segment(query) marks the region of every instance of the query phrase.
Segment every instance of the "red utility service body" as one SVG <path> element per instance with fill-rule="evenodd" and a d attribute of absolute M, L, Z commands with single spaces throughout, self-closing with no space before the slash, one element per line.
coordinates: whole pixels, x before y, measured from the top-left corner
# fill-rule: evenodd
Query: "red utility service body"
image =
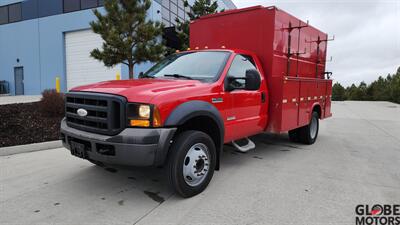
<path fill-rule="evenodd" d="M 275 7 L 268 7 L 256 6 L 244 9 L 232 10 L 217 14 L 203 17 L 193 22 L 190 27 L 190 45 L 192 49 L 217 49 L 221 48 L 231 49 L 239 53 L 244 51 L 248 54 L 254 53 L 258 59 L 256 62 L 263 78 L 263 84 L 267 86 L 253 96 L 240 96 L 240 91 L 231 94 L 238 96 L 233 99 L 233 110 L 239 111 L 259 110 L 259 117 L 267 117 L 266 131 L 277 133 L 284 132 L 309 124 L 312 112 L 315 107 L 319 110 L 320 120 L 331 116 L 331 102 L 332 80 L 325 78 L 325 68 L 327 49 L 327 34 L 322 32 L 287 13 Z M 259 99 L 262 91 L 266 91 L 268 107 L 268 113 L 264 111 L 261 102 L 254 103 L 250 98 Z M 227 127 L 228 139 L 231 139 L 229 133 L 246 133 L 246 127 L 239 124 L 235 130 L 230 132 Z M 264 125 L 264 120 L 254 120 L 259 125 Z"/>

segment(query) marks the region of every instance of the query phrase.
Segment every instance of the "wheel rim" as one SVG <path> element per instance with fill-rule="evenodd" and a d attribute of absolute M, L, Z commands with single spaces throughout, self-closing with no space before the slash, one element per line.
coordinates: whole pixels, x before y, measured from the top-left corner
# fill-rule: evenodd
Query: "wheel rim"
<path fill-rule="evenodd" d="M 185 182 L 190 186 L 196 186 L 202 183 L 207 176 L 209 171 L 210 163 L 210 157 L 208 149 L 206 145 L 201 143 L 197 143 L 190 148 L 186 155 L 184 159 L 183 166 L 183 174 Z"/>
<path fill-rule="evenodd" d="M 311 121 L 310 128 L 310 135 L 313 140 L 316 137 L 318 128 L 318 121 L 316 120 L 319 120 L 315 117 L 313 117 Z"/>

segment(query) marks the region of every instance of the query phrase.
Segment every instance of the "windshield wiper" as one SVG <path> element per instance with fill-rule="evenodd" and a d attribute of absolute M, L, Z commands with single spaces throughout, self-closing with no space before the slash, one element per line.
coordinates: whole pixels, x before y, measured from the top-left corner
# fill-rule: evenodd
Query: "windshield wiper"
<path fill-rule="evenodd" d="M 141 78 L 150 78 L 154 79 L 155 77 L 156 76 L 147 75 L 144 74 L 139 76 Z"/>
<path fill-rule="evenodd" d="M 191 77 L 179 74 L 167 74 L 165 75 L 164 76 L 164 77 L 168 77 L 181 78 L 188 79 L 189 80 L 193 80 L 193 78 Z"/>

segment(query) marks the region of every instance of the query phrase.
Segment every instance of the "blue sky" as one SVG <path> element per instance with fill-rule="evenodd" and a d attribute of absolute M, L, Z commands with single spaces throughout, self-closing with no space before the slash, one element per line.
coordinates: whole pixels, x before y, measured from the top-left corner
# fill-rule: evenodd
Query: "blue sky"
<path fill-rule="evenodd" d="M 327 64 L 327 70 L 333 72 L 333 79 L 345 85 L 349 85 L 354 82 L 357 83 L 364 81 L 368 83 L 374 80 L 380 75 L 385 76 L 389 73 L 394 73 L 400 65 L 400 0 L 377 0 L 373 1 L 369 0 L 338 0 L 334 1 L 330 0 L 309 0 L 305 1 L 285 0 L 276 1 L 260 0 L 232 0 L 238 8 L 257 5 L 269 6 L 274 5 L 305 21 L 309 20 L 310 24 L 331 35 L 335 35 L 335 41 L 328 43 L 328 57 L 333 56 L 333 61 Z"/>

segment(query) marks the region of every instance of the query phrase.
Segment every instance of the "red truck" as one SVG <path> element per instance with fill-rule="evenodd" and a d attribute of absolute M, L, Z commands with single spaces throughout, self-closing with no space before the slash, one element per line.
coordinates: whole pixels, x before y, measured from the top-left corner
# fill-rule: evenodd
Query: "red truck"
<path fill-rule="evenodd" d="M 275 7 L 256 7 L 228 11 L 203 17 L 191 23 L 191 50 L 177 53 L 167 57 L 135 80 L 110 81 L 77 87 L 66 94 L 66 115 L 61 124 L 61 136 L 64 146 L 69 149 L 73 155 L 86 159 L 96 164 L 165 167 L 170 183 L 176 192 L 184 197 L 190 197 L 203 191 L 209 183 L 215 170 L 220 168 L 220 158 L 224 144 L 231 143 L 240 151 L 244 152 L 253 149 L 256 145 L 247 137 L 264 132 L 282 133 L 289 132 L 289 138 L 293 141 L 312 145 L 317 139 L 320 120 L 331 116 L 331 95 L 332 81 L 326 77 L 325 68 L 327 35 L 283 11 Z"/>

